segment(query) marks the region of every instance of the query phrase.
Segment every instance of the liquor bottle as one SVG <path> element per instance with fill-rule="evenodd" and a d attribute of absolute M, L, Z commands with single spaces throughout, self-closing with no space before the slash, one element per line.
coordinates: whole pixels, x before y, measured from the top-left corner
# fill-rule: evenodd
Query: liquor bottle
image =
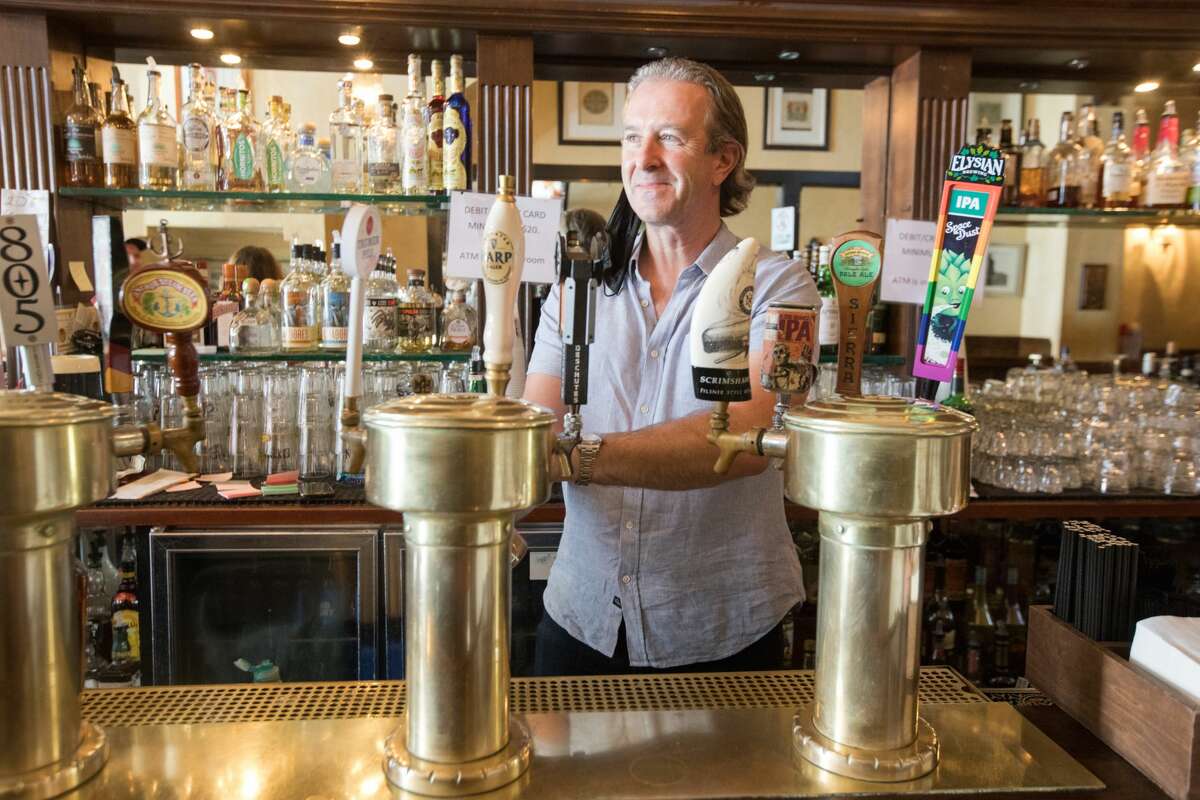
<path fill-rule="evenodd" d="M 136 665 L 140 660 L 140 625 L 138 605 L 136 567 L 136 553 L 132 536 L 126 536 L 122 544 L 120 570 L 120 583 L 111 603 L 113 635 L 112 660 L 113 664 Z"/>
<path fill-rule="evenodd" d="M 1027 634 L 1027 621 L 1022 607 L 1019 586 L 1019 576 L 1017 567 L 1009 567 L 1007 571 L 1005 595 L 1006 610 L 1004 619 L 1009 639 L 1009 666 L 1016 677 L 1024 676 L 1025 669 Z"/>
<path fill-rule="evenodd" d="M 469 363 L 469 379 L 468 392 L 474 394 L 487 394 L 487 389 L 485 377 L 485 366 L 483 360 L 481 348 L 478 345 L 472 348 Z"/>
<path fill-rule="evenodd" d="M 925 626 L 929 632 L 927 638 L 926 663 L 933 665 L 954 665 L 956 656 L 956 621 L 943 589 L 935 589 L 931 612 L 926 616 Z"/>
<path fill-rule="evenodd" d="M 118 71 L 114 65 L 110 107 L 101 130 L 105 188 L 136 188 L 138 180 L 137 125 L 130 116 L 128 97 Z"/>
<path fill-rule="evenodd" d="M 425 271 L 420 269 L 408 269 L 407 274 L 407 285 L 399 294 L 397 325 L 398 351 L 408 353 L 423 353 L 432 351 L 437 331 L 436 324 L 436 302 L 425 286 Z"/>
<path fill-rule="evenodd" d="M 222 266 L 222 282 L 220 290 L 212 304 L 210 319 L 211 337 L 206 334 L 206 341 L 219 347 L 230 347 L 230 330 L 232 321 L 242 307 L 242 296 L 238 286 L 236 265 L 228 262 Z"/>
<path fill-rule="evenodd" d="M 408 79 L 409 89 L 403 104 L 404 113 L 403 118 L 403 162 L 402 187 L 405 194 L 412 195 L 424 194 L 429 190 L 428 171 L 427 133 L 425 126 L 425 103 L 422 89 L 423 79 L 421 75 L 421 57 L 414 55 L 408 55 Z"/>
<path fill-rule="evenodd" d="M 1105 150 L 1105 144 L 1098 134 L 1098 122 L 1092 105 L 1085 105 L 1081 110 L 1077 128 L 1078 160 L 1078 173 L 1080 188 L 1080 206 L 1090 208 L 1100 205 L 1100 184 L 1101 160 Z"/>
<path fill-rule="evenodd" d="M 477 343 L 477 323 L 474 310 L 466 302 L 465 290 L 457 289 L 452 292 L 450 305 L 444 311 L 441 326 L 441 348 L 450 351 L 471 351 Z"/>
<path fill-rule="evenodd" d="M 98 139 L 103 123 L 102 118 L 91 104 L 84 69 L 79 60 L 75 59 L 72 72 L 73 80 L 73 103 L 67 111 L 64 122 L 65 164 L 64 185 L 75 187 L 99 187 L 102 183 L 102 160 L 98 153 Z"/>
<path fill-rule="evenodd" d="M 366 175 L 368 192 L 379 194 L 394 193 L 400 189 L 399 134 L 395 119 L 396 109 L 393 96 L 389 94 L 380 95 L 376 120 L 367 131 L 366 160 Z"/>
<path fill-rule="evenodd" d="M 1149 167 L 1150 149 L 1150 128 L 1147 115 L 1144 109 L 1138 108 L 1136 112 L 1131 148 L 1130 206 L 1137 207 L 1143 205 L 1147 172 Z"/>
<path fill-rule="evenodd" d="M 332 260 L 327 274 L 322 281 L 322 319 L 320 341 L 320 349 L 332 351 L 344 351 L 347 347 L 350 311 L 351 278 L 343 271 L 341 263 L 341 243 L 335 238 L 332 247 Z"/>
<path fill-rule="evenodd" d="M 961 604 L 965 600 L 968 576 L 968 558 L 967 545 L 958 531 L 956 523 L 948 522 L 944 526 L 946 530 L 946 536 L 942 547 L 945 563 L 945 591 L 948 601 L 953 605 Z"/>
<path fill-rule="evenodd" d="M 829 245 L 820 245 L 818 252 L 818 274 L 817 289 L 822 303 L 819 314 L 818 337 L 821 357 L 836 358 L 840 333 L 840 314 L 830 267 L 831 252 Z"/>
<path fill-rule="evenodd" d="M 230 325 L 230 351 L 238 353 L 252 355 L 277 353 L 280 349 L 281 319 L 275 304 L 279 293 L 278 283 L 272 279 L 264 279 L 261 284 L 251 306 L 236 314 Z"/>
<path fill-rule="evenodd" d="M 1013 142 L 1012 120 L 1008 119 L 1003 119 L 1000 134 L 1000 149 L 1004 164 L 1005 183 L 1002 192 L 1002 204 L 1006 206 L 1016 206 L 1019 202 L 1020 193 L 1021 151 Z"/>
<path fill-rule="evenodd" d="M 181 189 L 199 191 L 214 191 L 216 187 L 217 161 L 217 137 L 215 113 L 205 95 L 206 81 L 201 65 L 193 63 L 188 66 L 188 100 L 181 110 L 180 137 L 180 168 L 179 183 Z"/>
<path fill-rule="evenodd" d="M 450 61 L 449 95 L 444 104 L 442 149 L 443 161 L 443 181 L 446 191 L 469 189 L 472 158 L 471 149 L 472 129 L 469 106 L 463 92 L 465 86 L 461 55 L 452 55 Z"/>
<path fill-rule="evenodd" d="M 1194 211 L 1200 211 L 1200 114 L 1198 114 L 1197 125 L 1192 136 L 1187 143 L 1186 161 L 1190 170 L 1189 187 L 1187 197 L 1187 207 Z"/>
<path fill-rule="evenodd" d="M 993 657 L 991 670 L 984 684 L 990 688 L 1013 688 L 1016 684 L 1016 678 L 1012 671 L 1010 661 L 1010 633 L 1004 619 L 999 619 L 995 627 L 993 637 Z"/>
<path fill-rule="evenodd" d="M 1134 157 L 1126 142 L 1123 112 L 1115 111 L 1112 117 L 1112 136 L 1101 158 L 1101 204 L 1105 209 L 1132 206 L 1131 186 Z"/>
<path fill-rule="evenodd" d="M 427 135 L 428 176 L 429 192 L 434 193 L 445 192 L 442 142 L 444 134 L 445 83 L 442 62 L 436 59 L 431 62 L 432 95 L 426 107 L 425 124 Z"/>
<path fill-rule="evenodd" d="M 1040 123 L 1038 119 L 1029 119 L 1024 144 L 1021 150 L 1019 192 L 1020 205 L 1027 207 L 1040 207 L 1045 205 L 1047 176 L 1046 159 L 1046 149 L 1040 138 Z"/>
<path fill-rule="evenodd" d="M 362 155 L 363 143 L 361 119 L 355 110 L 352 80 L 343 79 L 338 82 L 339 106 L 330 114 L 331 174 L 331 190 L 336 193 L 360 193 L 362 189 Z"/>
<path fill-rule="evenodd" d="M 221 123 L 221 184 L 219 188 L 224 191 L 261 191 L 263 187 L 263 176 L 260 162 L 261 152 L 259 145 L 260 129 L 250 110 L 248 90 L 242 89 L 237 91 L 237 109 Z"/>
<path fill-rule="evenodd" d="M 331 166 L 328 156 L 316 145 L 316 126 L 307 122 L 301 129 L 298 139 L 298 145 L 288 160 L 287 175 L 287 184 L 289 192 L 316 193 L 329 193 L 331 189 Z"/>
<path fill-rule="evenodd" d="M 1179 155 L 1179 124 L 1173 100 L 1167 100 L 1160 122 L 1158 136 L 1154 152 L 1146 172 L 1144 206 L 1152 208 L 1182 208 L 1185 204 L 1190 177 L 1190 171 Z"/>
<path fill-rule="evenodd" d="M 966 369 L 966 357 L 961 355 L 955 363 L 955 369 L 950 388 L 950 394 L 942 401 L 942 405 L 958 410 L 970 415 L 974 416 L 974 405 L 970 402 L 967 392 Z"/>
<path fill-rule="evenodd" d="M 365 298 L 363 344 L 364 353 L 390 353 L 396 350 L 397 343 L 397 319 L 398 287 L 388 260 L 391 254 L 390 248 L 388 254 L 380 257 L 373 272 L 369 275 L 365 287 Z"/>
<path fill-rule="evenodd" d="M 964 677 L 973 684 L 978 686 L 983 684 L 983 643 L 976 629 L 969 629 L 967 637 L 967 645 L 964 662 Z"/>
<path fill-rule="evenodd" d="M 989 651 L 992 645 L 995 627 L 995 622 L 988 605 L 987 578 L 987 566 L 976 565 L 974 583 L 971 589 L 971 602 L 970 611 L 967 619 L 969 632 L 978 636 L 982 647 L 985 652 Z"/>
<path fill-rule="evenodd" d="M 281 310 L 281 347 L 283 351 L 302 352 L 316 350 L 319 342 L 319 326 L 321 315 L 321 285 L 314 276 L 311 267 L 312 245 L 293 244 L 292 271 L 284 278 L 281 288 L 282 305 Z"/>
<path fill-rule="evenodd" d="M 268 122 L 263 126 L 261 141 L 263 149 L 261 160 L 263 166 L 265 187 L 268 192 L 285 192 L 287 180 L 287 160 L 290 153 L 288 146 L 288 129 L 284 114 L 282 97 L 275 95 L 270 98 Z"/>
<path fill-rule="evenodd" d="M 1048 160 L 1048 179 L 1045 205 L 1055 207 L 1077 207 L 1080 203 L 1079 157 L 1081 147 L 1072 140 L 1074 116 L 1072 112 L 1063 112 L 1060 123 L 1060 133 L 1058 143 L 1050 152 Z"/>
<path fill-rule="evenodd" d="M 179 163 L 176 122 L 162 102 L 159 93 L 160 72 L 151 68 L 147 73 L 148 82 L 146 106 L 138 117 L 139 180 L 142 189 L 176 189 Z"/>

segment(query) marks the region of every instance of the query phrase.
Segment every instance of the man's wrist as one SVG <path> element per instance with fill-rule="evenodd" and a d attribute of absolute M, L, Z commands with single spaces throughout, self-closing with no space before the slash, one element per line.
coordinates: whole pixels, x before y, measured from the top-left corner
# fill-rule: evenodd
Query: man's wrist
<path fill-rule="evenodd" d="M 585 486 L 590 484 L 593 478 L 596 463 L 603 440 L 596 434 L 585 434 L 580 441 L 572 451 L 574 462 L 572 466 L 572 473 L 574 477 L 574 483 L 579 486 Z"/>

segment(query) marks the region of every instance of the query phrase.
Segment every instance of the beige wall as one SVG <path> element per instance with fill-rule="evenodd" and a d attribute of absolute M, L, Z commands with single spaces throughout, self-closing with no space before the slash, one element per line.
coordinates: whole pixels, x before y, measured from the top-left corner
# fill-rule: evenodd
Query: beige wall
<path fill-rule="evenodd" d="M 1137 226 L 1126 229 L 1124 236 L 1124 263 L 1123 278 L 1119 283 L 1122 299 L 1119 316 L 1121 323 L 1137 323 L 1142 326 L 1143 348 L 1162 351 L 1167 340 L 1174 340 L 1184 349 L 1200 347 L 1200 229 L 1168 225 L 1155 227 Z"/>

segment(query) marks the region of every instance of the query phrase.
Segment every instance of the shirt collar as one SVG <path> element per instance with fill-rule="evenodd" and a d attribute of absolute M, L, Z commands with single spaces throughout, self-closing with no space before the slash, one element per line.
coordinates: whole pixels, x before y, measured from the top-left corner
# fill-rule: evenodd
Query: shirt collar
<path fill-rule="evenodd" d="M 722 222 L 717 233 L 688 269 L 694 266 L 700 269 L 706 276 L 710 274 L 717 264 L 739 241 L 738 237 Z M 629 270 L 635 280 L 642 280 L 637 267 L 638 261 L 644 240 L 645 228 L 643 226 L 636 237 L 629 263 Z"/>

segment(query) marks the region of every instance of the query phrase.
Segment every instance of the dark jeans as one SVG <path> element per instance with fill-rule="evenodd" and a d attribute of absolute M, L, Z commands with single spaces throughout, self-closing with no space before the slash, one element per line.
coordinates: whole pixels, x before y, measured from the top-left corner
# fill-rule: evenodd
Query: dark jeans
<path fill-rule="evenodd" d="M 614 655 L 610 658 L 576 639 L 552 619 L 548 613 L 543 615 L 537 631 L 533 674 L 539 676 L 563 676 L 633 674 L 650 674 L 674 672 L 726 672 L 782 669 L 784 645 L 782 623 L 778 624 L 764 636 L 741 651 L 723 659 L 664 669 L 630 666 L 624 624 L 620 627 Z"/>

